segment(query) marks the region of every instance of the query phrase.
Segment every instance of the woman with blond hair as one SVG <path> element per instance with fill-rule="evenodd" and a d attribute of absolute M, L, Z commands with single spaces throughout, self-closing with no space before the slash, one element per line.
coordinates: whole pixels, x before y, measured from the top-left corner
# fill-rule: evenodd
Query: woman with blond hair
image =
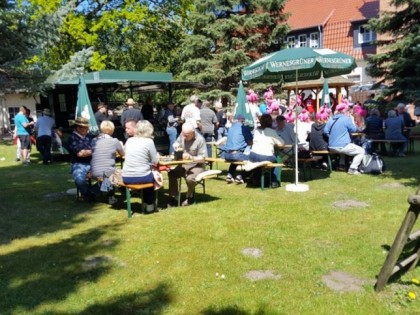
<path fill-rule="evenodd" d="M 159 157 L 153 139 L 154 127 L 148 120 L 142 120 L 136 123 L 135 135 L 127 140 L 125 147 L 125 160 L 122 172 L 122 179 L 125 184 L 135 184 L 154 183 L 155 181 L 152 171 L 152 166 L 158 163 Z M 154 187 L 144 189 L 144 198 L 142 208 L 147 214 L 155 211 L 154 205 L 155 197 Z"/>
<path fill-rule="evenodd" d="M 91 171 L 93 178 L 101 178 L 106 179 L 116 170 L 115 166 L 116 152 L 121 156 L 124 156 L 124 150 L 120 141 L 116 138 L 112 137 L 115 127 L 112 121 L 103 121 L 100 125 L 100 129 L 101 133 L 95 138 L 92 141 L 92 150 Z M 108 203 L 113 204 L 117 202 L 116 198 L 114 196 L 114 190 L 112 185 L 106 185 L 106 191 L 108 191 Z"/>

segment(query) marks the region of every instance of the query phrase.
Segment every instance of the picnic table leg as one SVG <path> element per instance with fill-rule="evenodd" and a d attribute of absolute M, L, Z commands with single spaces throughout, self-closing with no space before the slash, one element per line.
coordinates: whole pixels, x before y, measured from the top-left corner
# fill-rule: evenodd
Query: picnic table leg
<path fill-rule="evenodd" d="M 127 206 L 128 218 L 131 218 L 132 217 L 131 200 L 131 195 L 130 191 L 128 187 L 126 187 L 126 198 Z"/>

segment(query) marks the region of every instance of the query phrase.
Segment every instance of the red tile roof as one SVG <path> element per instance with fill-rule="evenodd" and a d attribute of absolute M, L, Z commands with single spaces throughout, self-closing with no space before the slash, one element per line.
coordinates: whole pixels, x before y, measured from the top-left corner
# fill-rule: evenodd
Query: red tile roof
<path fill-rule="evenodd" d="M 287 22 L 292 30 L 297 30 L 319 26 L 323 26 L 324 30 L 323 39 L 324 39 L 323 46 L 344 53 L 354 56 L 357 60 L 366 58 L 366 54 L 374 53 L 376 48 L 353 48 L 353 32 L 351 22 L 367 20 L 379 16 L 379 0 L 322 0 L 318 1 L 312 0 L 287 0 L 284 11 L 291 14 Z"/>
<path fill-rule="evenodd" d="M 286 13 L 290 13 L 290 16 L 287 22 L 293 30 L 296 30 L 321 25 L 323 25 L 327 22 L 331 23 L 347 21 L 351 21 L 366 20 L 379 15 L 379 0 L 318 0 L 287 0 L 284 11 Z"/>

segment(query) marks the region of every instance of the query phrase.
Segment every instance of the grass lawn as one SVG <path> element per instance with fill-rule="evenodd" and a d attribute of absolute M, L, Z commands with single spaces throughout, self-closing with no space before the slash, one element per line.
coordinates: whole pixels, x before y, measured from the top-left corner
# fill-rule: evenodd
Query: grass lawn
<path fill-rule="evenodd" d="M 123 196 L 118 195 L 119 202 L 112 206 L 102 202 L 91 204 L 79 202 L 64 192 L 74 187 L 67 162 L 56 162 L 49 166 L 41 165 L 37 151 L 33 153 L 32 163 L 28 168 L 14 161 L 16 148 L 7 140 L 0 143 L 0 289 L 0 314 L 316 314 L 420 314 L 420 286 L 411 281 L 420 278 L 419 267 L 392 282 L 380 293 L 374 292 L 373 285 L 408 208 L 407 197 L 417 191 L 420 175 L 420 142 L 416 143 L 417 152 L 404 158 L 385 158 L 388 172 L 379 176 L 350 176 L 343 172 L 334 172 L 330 175 L 320 170 L 313 170 L 314 180 L 307 182 L 311 190 L 303 193 L 285 192 L 285 185 L 295 180 L 293 172 L 284 170 L 282 187 L 275 189 L 248 188 L 243 185 L 226 184 L 223 177 L 207 181 L 206 196 L 198 195 L 198 203 L 189 207 L 165 209 L 150 215 L 137 215 L 128 220 Z M 417 299 L 409 300 L 406 295 L 411 291 L 417 294 Z M 133 209 L 139 209 L 139 198 L 134 198 Z M 347 290 L 353 282 L 355 291 Z M 415 231 L 420 227 L 417 221 Z"/>

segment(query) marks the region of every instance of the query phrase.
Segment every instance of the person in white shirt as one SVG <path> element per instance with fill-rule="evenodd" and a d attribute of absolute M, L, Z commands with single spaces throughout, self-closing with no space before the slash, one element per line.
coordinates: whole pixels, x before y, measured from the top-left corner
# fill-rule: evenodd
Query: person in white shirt
<path fill-rule="evenodd" d="M 251 150 L 249 157 L 249 162 L 257 162 L 268 161 L 273 163 L 277 162 L 277 158 L 275 154 L 275 146 L 280 147 L 284 145 L 284 140 L 277 134 L 275 130 L 271 128 L 272 124 L 272 119 L 271 115 L 267 114 L 263 114 L 260 119 L 260 126 L 254 131 L 253 142 Z M 272 172 L 272 181 L 271 186 L 274 188 L 279 187 L 279 183 L 273 167 Z"/>
<path fill-rule="evenodd" d="M 190 97 L 190 104 L 186 105 L 183 109 L 181 115 L 181 119 L 182 119 L 186 122 L 190 123 L 195 127 L 193 128 L 198 129 L 200 126 L 201 121 L 200 108 L 201 102 L 196 95 L 194 95 Z"/>
<path fill-rule="evenodd" d="M 43 110 L 43 116 L 38 118 L 35 124 L 35 128 L 37 131 L 37 136 L 36 145 L 37 149 L 41 154 L 43 160 L 43 164 L 46 165 L 50 164 L 52 160 L 51 151 L 52 141 L 52 137 L 54 133 L 55 126 L 55 122 L 51 115 L 50 109 L 47 108 Z"/>

